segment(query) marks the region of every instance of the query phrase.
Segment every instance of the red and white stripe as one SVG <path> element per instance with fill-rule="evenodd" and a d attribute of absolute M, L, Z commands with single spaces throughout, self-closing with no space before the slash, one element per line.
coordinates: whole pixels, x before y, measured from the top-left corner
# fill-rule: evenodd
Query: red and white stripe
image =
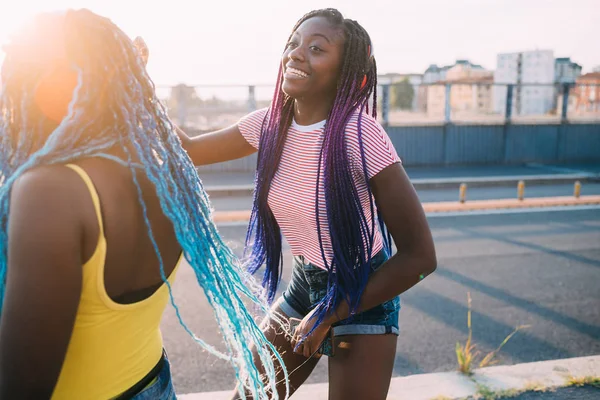
<path fill-rule="evenodd" d="M 314 265 L 325 268 L 318 240 L 315 206 L 316 187 L 319 157 L 324 130 L 325 121 L 309 126 L 299 126 L 294 121 L 289 129 L 280 164 L 273 180 L 268 198 L 269 205 L 294 255 L 301 255 Z M 386 167 L 400 160 L 387 134 L 382 127 L 373 117 L 363 114 L 361 123 L 363 144 L 369 180 Z M 358 111 L 346 125 L 347 149 L 350 157 L 354 180 L 369 226 L 373 218 L 369 203 L 368 191 L 362 167 L 358 138 Z M 263 109 L 253 112 L 239 121 L 240 132 L 253 147 L 258 148 L 261 129 L 267 110 Z M 333 255 L 328 227 L 324 193 L 323 168 L 321 173 L 319 197 L 320 220 L 324 249 L 330 263 Z M 376 226 L 375 233 L 373 255 L 383 248 L 382 236 Z"/>

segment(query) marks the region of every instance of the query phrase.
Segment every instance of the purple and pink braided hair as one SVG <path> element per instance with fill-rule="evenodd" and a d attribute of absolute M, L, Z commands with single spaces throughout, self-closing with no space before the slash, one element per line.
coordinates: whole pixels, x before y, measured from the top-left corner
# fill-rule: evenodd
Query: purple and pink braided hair
<path fill-rule="evenodd" d="M 333 26 L 341 28 L 345 35 L 344 55 L 336 96 L 325 126 L 324 138 L 320 156 L 317 185 L 315 190 L 316 204 L 315 214 L 322 257 L 329 274 L 327 294 L 317 307 L 315 327 L 344 300 L 348 302 L 352 314 L 358 307 L 361 295 L 367 283 L 370 269 L 375 228 L 375 217 L 369 225 L 353 179 L 345 137 L 345 127 L 354 113 L 359 110 L 358 125 L 358 134 L 364 174 L 368 183 L 362 140 L 361 119 L 363 112 L 376 117 L 377 103 L 377 73 L 375 60 L 371 54 L 371 42 L 368 33 L 355 21 L 344 18 L 340 12 L 334 9 L 323 9 L 309 12 L 297 22 L 293 30 L 292 35 L 304 21 L 314 17 L 325 17 Z M 272 103 L 262 126 L 258 157 L 254 203 L 246 240 L 250 272 L 255 273 L 265 264 L 263 284 L 267 289 L 269 300 L 273 301 L 281 275 L 283 261 L 281 231 L 267 201 L 271 183 L 277 170 L 293 115 L 294 99 L 282 92 L 283 70 L 281 66 Z M 330 263 L 324 251 L 320 218 L 319 189 L 324 186 L 325 201 L 329 231 L 333 252 L 333 258 Z M 384 233 L 386 252 L 390 249 L 391 238 L 387 233 L 381 217 L 378 217 L 380 228 Z M 370 208 L 373 216 L 374 200 L 369 187 Z M 322 168 L 324 183 L 320 181 Z M 372 95 L 372 108 L 368 103 Z"/>

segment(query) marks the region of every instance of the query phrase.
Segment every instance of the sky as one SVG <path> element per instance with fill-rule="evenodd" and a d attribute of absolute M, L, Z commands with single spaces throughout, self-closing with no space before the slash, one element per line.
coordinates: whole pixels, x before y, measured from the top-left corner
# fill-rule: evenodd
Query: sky
<path fill-rule="evenodd" d="M 156 2 L 149 0 L 3 0 L 0 6 L 0 43 L 6 43 L 11 33 L 38 12 L 71 8 L 86 8 L 111 19 L 131 37 L 142 36 L 150 48 L 149 72 L 157 86 L 167 86 L 179 83 L 220 85 L 231 84 L 274 84 L 283 47 L 294 24 L 305 13 L 315 8 L 336 7 L 347 17 L 356 20 L 370 32 L 380 73 L 423 73 L 429 64 L 448 65 L 459 59 L 467 59 L 494 70 L 498 53 L 538 49 L 553 49 L 556 57 L 568 57 L 582 65 L 585 73 L 600 65 L 600 0 L 315 0 L 241 0 L 233 1 L 171 0 Z"/>

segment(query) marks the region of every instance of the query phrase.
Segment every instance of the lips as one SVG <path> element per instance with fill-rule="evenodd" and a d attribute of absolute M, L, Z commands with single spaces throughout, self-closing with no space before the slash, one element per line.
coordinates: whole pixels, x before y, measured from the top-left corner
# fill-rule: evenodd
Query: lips
<path fill-rule="evenodd" d="M 299 69 L 292 67 L 286 67 L 285 72 L 285 76 L 286 78 L 299 79 L 303 79 L 308 78 L 309 74 Z"/>

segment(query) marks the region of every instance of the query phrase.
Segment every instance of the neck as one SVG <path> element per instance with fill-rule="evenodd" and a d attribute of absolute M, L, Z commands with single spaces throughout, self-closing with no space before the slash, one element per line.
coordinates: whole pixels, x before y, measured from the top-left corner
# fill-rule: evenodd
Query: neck
<path fill-rule="evenodd" d="M 309 99 L 305 98 L 299 98 L 294 100 L 294 118 L 297 124 L 302 125 L 311 125 L 324 120 L 327 119 L 332 108 L 335 97 L 335 92 L 333 96 L 323 96 L 318 98 L 314 98 Z"/>

